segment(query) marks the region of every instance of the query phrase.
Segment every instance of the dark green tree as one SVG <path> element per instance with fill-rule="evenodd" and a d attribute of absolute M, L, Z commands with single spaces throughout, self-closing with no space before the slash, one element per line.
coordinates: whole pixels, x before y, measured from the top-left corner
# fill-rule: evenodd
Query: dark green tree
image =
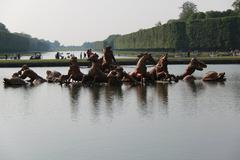
<path fill-rule="evenodd" d="M 7 32 L 9 32 L 5 25 L 2 23 L 0 23 L 0 31 Z"/>
<path fill-rule="evenodd" d="M 59 47 L 61 45 L 59 41 L 56 40 L 52 43 L 57 47 Z"/>
<path fill-rule="evenodd" d="M 183 10 L 182 11 L 179 16 L 179 19 L 185 21 L 189 19 L 190 18 L 192 14 L 197 13 L 198 9 L 197 11 L 197 5 L 192 2 L 188 1 L 186 2 L 184 2 L 182 6 L 179 8 Z"/>
<path fill-rule="evenodd" d="M 161 21 L 159 21 L 154 25 L 157 27 L 162 25 Z"/>
<path fill-rule="evenodd" d="M 235 0 L 237 1 L 234 1 L 232 5 L 234 9 L 234 10 L 239 12 L 240 10 L 240 0 Z"/>
<path fill-rule="evenodd" d="M 189 17 L 190 18 L 187 20 L 193 21 L 191 20 L 196 20 L 205 19 L 206 18 L 206 14 L 203 12 L 198 12 L 193 14 Z"/>

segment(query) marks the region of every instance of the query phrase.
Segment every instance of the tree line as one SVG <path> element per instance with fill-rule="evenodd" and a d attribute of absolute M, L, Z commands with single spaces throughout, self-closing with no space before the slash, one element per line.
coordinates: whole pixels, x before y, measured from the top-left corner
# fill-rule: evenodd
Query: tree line
<path fill-rule="evenodd" d="M 139 49 L 148 49 L 171 50 L 187 50 L 189 49 L 206 51 L 221 50 L 226 50 L 239 49 L 240 39 L 240 17 L 224 17 L 222 18 L 215 18 L 199 20 L 195 20 L 186 22 L 182 22 L 180 21 L 168 23 L 161 26 L 139 31 L 137 32 L 115 38 L 113 43 L 116 50 Z"/>
<path fill-rule="evenodd" d="M 102 41 L 88 42 L 83 43 L 83 45 L 81 47 L 82 50 L 90 49 L 91 48 L 95 50 L 101 50 L 105 47 L 108 46 L 112 46 L 110 47 L 115 48 L 115 45 L 114 40 L 118 37 L 120 37 L 120 35 L 110 35 L 108 38 Z"/>
<path fill-rule="evenodd" d="M 179 19 L 173 19 L 162 25 L 160 21 L 154 27 L 147 29 L 142 29 L 136 32 L 125 35 L 115 35 L 109 36 L 106 40 L 102 41 L 84 43 L 82 47 L 91 48 L 98 50 L 108 45 L 112 46 L 116 50 L 143 50 L 166 51 L 183 51 L 191 49 L 192 50 L 210 51 L 221 50 L 223 51 L 235 49 L 240 49 L 240 0 L 236 0 L 233 4 L 234 10 L 229 9 L 225 11 L 215 11 L 199 12 L 197 9 L 197 5 L 193 3 L 188 1 L 184 3 L 181 7 L 182 11 L 179 16 Z"/>
<path fill-rule="evenodd" d="M 60 47 L 60 43 L 57 41 L 52 42 L 42 39 L 34 38 L 27 34 L 21 33 L 13 33 L 9 32 L 9 31 L 4 24 L 0 23 L 0 53 L 17 52 L 23 52 L 42 51 L 47 51 L 54 50 Z"/>

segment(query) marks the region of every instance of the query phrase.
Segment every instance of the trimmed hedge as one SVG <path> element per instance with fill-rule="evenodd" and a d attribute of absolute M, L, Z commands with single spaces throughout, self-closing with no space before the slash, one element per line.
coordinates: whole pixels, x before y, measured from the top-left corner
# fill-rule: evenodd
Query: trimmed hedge
<path fill-rule="evenodd" d="M 194 50 L 209 51 L 213 51 L 218 50 L 223 51 L 235 49 L 240 49 L 240 17 L 234 16 L 230 17 L 211 18 L 196 20 L 189 21 L 185 22 L 179 21 L 174 21 L 160 26 L 142 30 L 132 33 L 125 35 L 116 35 L 103 41 L 89 43 L 88 47 L 99 50 L 106 46 L 106 42 L 112 46 L 116 50 L 141 50 L 174 51 L 185 51 L 190 49 Z"/>

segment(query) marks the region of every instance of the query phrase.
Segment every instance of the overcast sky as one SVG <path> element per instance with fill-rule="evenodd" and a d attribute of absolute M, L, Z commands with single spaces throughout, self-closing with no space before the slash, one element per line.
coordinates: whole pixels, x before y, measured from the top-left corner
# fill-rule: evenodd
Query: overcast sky
<path fill-rule="evenodd" d="M 102 40 L 113 34 L 124 34 L 137 31 L 137 30 L 154 26 L 159 20 L 163 23 L 170 19 L 177 19 L 181 10 L 178 8 L 187 0 L 0 0 L 0 22 L 4 23 L 11 32 L 22 32 L 30 34 L 35 37 L 42 38 L 53 41 L 56 40 L 65 45 L 80 45 L 86 41 L 91 41 Z M 232 8 L 232 4 L 234 0 L 191 0 L 196 4 L 199 11 L 219 10 L 220 11 Z"/>

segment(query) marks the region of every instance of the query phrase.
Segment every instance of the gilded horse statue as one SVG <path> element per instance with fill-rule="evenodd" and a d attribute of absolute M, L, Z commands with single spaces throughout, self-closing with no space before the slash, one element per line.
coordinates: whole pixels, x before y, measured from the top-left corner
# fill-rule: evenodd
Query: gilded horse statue
<path fill-rule="evenodd" d="M 138 81 L 141 81 L 143 78 L 150 79 L 152 78 L 149 72 L 147 72 L 147 68 L 146 65 L 148 61 L 154 63 L 155 65 L 155 62 L 152 56 L 148 53 L 143 53 L 145 54 L 140 54 L 138 57 L 139 59 L 137 63 L 136 67 L 134 71 L 129 73 L 129 75 Z"/>
<path fill-rule="evenodd" d="M 40 76 L 35 72 L 28 67 L 27 65 L 23 65 L 20 71 L 18 71 L 19 76 L 20 74 L 19 78 L 24 79 L 29 78 L 28 82 L 29 81 L 32 85 L 42 84 L 40 83 L 46 82 L 46 80 Z"/>
<path fill-rule="evenodd" d="M 195 58 L 192 58 L 188 65 L 187 66 L 186 70 L 185 71 L 182 75 L 178 76 L 179 79 L 186 80 L 192 80 L 196 79 L 191 75 L 195 72 L 195 70 L 201 71 L 205 68 L 207 68 L 207 65 L 203 62 Z"/>
<path fill-rule="evenodd" d="M 186 70 L 185 70 L 184 74 L 180 75 L 179 78 L 180 79 L 186 80 L 187 81 L 191 81 L 196 79 L 192 74 L 197 70 L 201 71 L 205 68 L 207 68 L 207 65 L 205 63 L 198 60 L 196 58 L 192 58 L 190 62 L 187 66 Z M 205 74 L 202 79 L 204 81 L 224 81 L 226 80 L 225 76 L 225 72 L 222 72 L 218 73 L 214 71 L 210 71 L 206 73 Z"/>
<path fill-rule="evenodd" d="M 111 85 L 119 85 L 123 83 L 123 82 L 127 82 L 135 85 L 138 84 L 139 84 L 139 82 L 128 74 L 122 67 L 118 66 L 115 69 L 111 70 L 107 76 L 108 78 L 108 84 Z"/>
<path fill-rule="evenodd" d="M 113 54 L 113 50 L 112 52 L 111 47 L 106 47 L 103 51 L 102 63 L 101 65 L 102 71 L 108 73 L 114 68 L 115 68 L 114 64 L 116 64 L 116 60 Z"/>
<path fill-rule="evenodd" d="M 88 74 L 83 77 L 82 83 L 85 85 L 92 83 L 99 82 L 107 82 L 107 76 L 101 69 L 101 59 L 99 62 L 98 55 L 95 53 L 91 55 L 88 59 L 91 63 L 92 64 L 90 69 L 89 70 Z"/>
<path fill-rule="evenodd" d="M 214 71 L 210 71 L 208 72 L 203 76 L 202 80 L 205 81 L 220 81 L 218 82 L 225 81 L 226 80 L 225 76 L 225 72 L 222 72 L 218 73 Z"/>
<path fill-rule="evenodd" d="M 47 74 L 46 79 L 49 83 L 59 82 L 61 77 L 62 76 L 60 72 L 56 71 L 53 71 L 47 70 L 46 73 Z"/>
<path fill-rule="evenodd" d="M 8 78 L 4 78 L 4 80 L 3 78 L 4 82 L 5 85 L 22 86 L 27 85 L 27 82 L 22 79 L 18 76 L 21 76 L 17 73 L 14 73 L 10 79 Z"/>
<path fill-rule="evenodd" d="M 69 68 L 68 73 L 67 75 L 61 75 L 59 79 L 60 84 L 64 83 L 68 83 L 72 80 L 73 81 L 82 81 L 84 75 L 81 71 L 78 64 L 77 59 L 77 57 L 72 57 L 70 60 L 69 64 Z"/>
<path fill-rule="evenodd" d="M 23 79 L 30 78 L 26 81 L 30 82 L 31 85 L 36 85 L 40 84 L 44 82 L 46 82 L 46 80 L 40 76 L 35 72 L 28 67 L 27 65 L 23 65 L 20 70 L 16 73 L 14 73 L 10 79 L 6 78 L 4 78 L 4 83 L 7 85 L 25 85 L 28 83 Z"/>
<path fill-rule="evenodd" d="M 166 54 L 167 55 L 160 56 L 160 57 L 157 63 L 149 72 L 151 76 L 152 76 L 154 80 L 163 80 L 172 81 L 172 80 L 176 82 L 179 80 L 172 74 L 169 74 L 168 69 L 168 55 Z"/>

